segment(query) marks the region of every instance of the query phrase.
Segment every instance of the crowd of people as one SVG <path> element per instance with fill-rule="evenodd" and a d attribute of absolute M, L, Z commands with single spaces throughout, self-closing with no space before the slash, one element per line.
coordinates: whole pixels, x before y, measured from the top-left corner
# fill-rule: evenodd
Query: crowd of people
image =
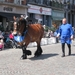
<path fill-rule="evenodd" d="M 7 30 L 7 31 L 4 31 L 4 32 L 0 31 L 0 50 L 3 50 L 4 48 L 6 48 L 6 45 L 8 48 L 9 46 L 12 47 L 12 46 L 10 46 L 10 43 L 9 43 L 10 39 L 12 41 L 15 42 L 13 45 L 15 45 L 16 42 L 20 40 L 18 40 L 19 36 L 16 36 L 17 33 L 16 28 L 18 26 L 16 24 L 17 24 L 19 18 L 17 18 L 16 16 L 13 16 L 13 30 L 10 30 L 10 31 Z M 27 19 L 28 18 L 28 16 L 24 16 L 24 15 L 22 15 L 20 16 L 20 19 Z M 17 40 L 17 41 L 14 41 Z M 22 40 L 22 39 L 21 39 Z M 8 45 L 7 44 L 8 44 Z M 17 45 L 17 44 L 16 45 Z"/>
<path fill-rule="evenodd" d="M 11 30 L 10 32 L 5 31 L 7 32 L 4 32 L 0 31 L 0 48 L 1 50 L 5 48 L 5 43 L 9 41 L 10 38 L 12 41 L 13 38 L 11 38 Z M 13 37 L 13 34 L 12 36 Z"/>
<path fill-rule="evenodd" d="M 0 50 L 2 50 L 7 47 L 10 48 L 12 47 L 10 41 L 10 40 L 13 41 L 14 39 L 14 34 L 16 34 L 16 25 L 17 19 L 14 15 L 13 18 L 14 21 L 13 24 L 13 28 L 14 28 L 12 32 L 12 30 L 8 31 L 9 30 L 3 31 L 5 32 L 0 31 Z M 14 31 L 14 32 L 13 33 L 13 31 Z"/>
<path fill-rule="evenodd" d="M 55 37 L 56 39 L 57 44 L 58 43 L 60 39 L 61 38 L 56 38 L 57 35 L 59 31 L 59 26 L 55 31 L 49 30 L 47 30 L 49 31 L 44 33 L 44 38 L 48 38 Z M 75 28 L 73 27 L 72 26 L 73 32 L 73 36 L 75 39 Z"/>

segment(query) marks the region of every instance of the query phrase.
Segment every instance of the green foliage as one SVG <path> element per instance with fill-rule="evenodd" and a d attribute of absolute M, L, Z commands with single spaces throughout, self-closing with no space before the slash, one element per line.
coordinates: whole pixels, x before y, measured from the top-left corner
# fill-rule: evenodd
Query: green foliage
<path fill-rule="evenodd" d="M 50 30 L 54 32 L 56 29 L 56 28 L 52 26 L 53 27 L 45 26 L 45 29 L 44 29 L 47 33 L 49 29 Z"/>
<path fill-rule="evenodd" d="M 51 27 L 50 30 L 54 32 L 56 29 L 55 27 Z"/>
<path fill-rule="evenodd" d="M 48 25 L 47 27 L 46 25 L 44 30 L 47 32 L 48 30 Z"/>

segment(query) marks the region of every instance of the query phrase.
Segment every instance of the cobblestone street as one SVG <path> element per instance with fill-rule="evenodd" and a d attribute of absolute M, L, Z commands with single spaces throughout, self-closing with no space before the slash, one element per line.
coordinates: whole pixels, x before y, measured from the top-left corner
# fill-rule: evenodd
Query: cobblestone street
<path fill-rule="evenodd" d="M 65 57 L 61 57 L 62 52 L 61 51 L 61 45 L 60 43 L 56 44 L 54 44 L 42 46 L 43 52 L 43 54 L 42 55 L 38 57 L 34 57 L 34 52 L 36 51 L 36 47 L 31 48 L 27 48 L 32 51 L 32 55 L 27 57 L 28 58 L 24 60 L 20 59 L 22 54 L 22 50 L 20 49 L 11 49 L 0 51 L 0 75 L 75 75 L 75 44 L 74 46 L 75 42 L 75 41 L 73 41 L 72 46 L 72 55 L 70 56 L 68 56 L 68 50 L 67 45 L 65 46 L 66 52 L 65 51 L 66 55 Z"/>

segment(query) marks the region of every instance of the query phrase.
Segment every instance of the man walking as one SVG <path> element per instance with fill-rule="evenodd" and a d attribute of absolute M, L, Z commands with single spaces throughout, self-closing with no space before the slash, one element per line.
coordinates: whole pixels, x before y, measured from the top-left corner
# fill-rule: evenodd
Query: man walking
<path fill-rule="evenodd" d="M 68 55 L 71 55 L 71 41 L 73 38 L 73 32 L 72 25 L 67 23 L 67 21 L 65 17 L 62 21 L 62 25 L 59 27 L 59 31 L 57 35 L 58 38 L 60 36 L 62 48 L 62 57 L 66 56 L 65 55 L 65 42 L 67 44 L 69 51 Z"/>

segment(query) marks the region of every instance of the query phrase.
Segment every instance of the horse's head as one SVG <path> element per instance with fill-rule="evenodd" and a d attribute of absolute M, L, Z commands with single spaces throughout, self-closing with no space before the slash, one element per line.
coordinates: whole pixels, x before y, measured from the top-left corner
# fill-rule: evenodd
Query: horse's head
<path fill-rule="evenodd" d="M 26 20 L 24 19 L 19 19 L 17 23 L 16 29 L 17 33 L 22 35 L 23 33 L 24 31 L 25 33 L 26 27 Z"/>

